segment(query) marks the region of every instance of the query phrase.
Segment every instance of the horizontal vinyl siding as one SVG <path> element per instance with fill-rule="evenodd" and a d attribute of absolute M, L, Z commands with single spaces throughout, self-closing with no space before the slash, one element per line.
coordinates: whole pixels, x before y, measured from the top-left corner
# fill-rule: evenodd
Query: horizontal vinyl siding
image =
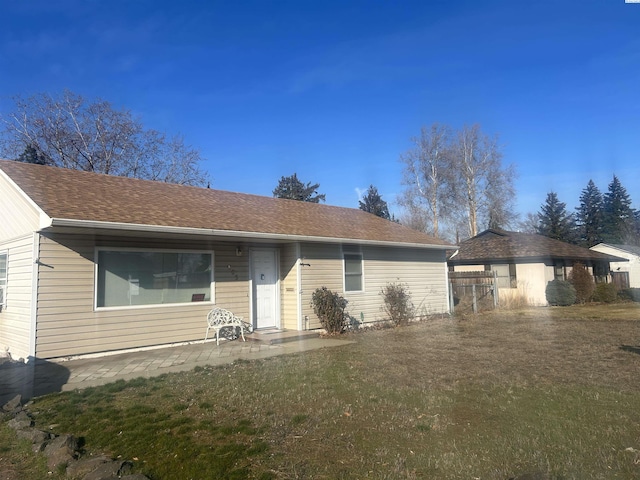
<path fill-rule="evenodd" d="M 32 233 L 38 229 L 40 214 L 26 199 L 26 198 L 0 174 L 0 242 L 20 237 Z"/>
<path fill-rule="evenodd" d="M 448 290 L 444 252 L 432 250 L 387 248 L 377 248 L 362 248 L 365 292 L 349 292 L 344 295 L 349 301 L 348 310 L 350 314 L 360 321 L 363 316 L 365 322 L 379 321 L 388 319 L 384 309 L 384 301 L 381 291 L 388 283 L 399 283 L 406 284 L 418 316 L 426 316 L 448 312 Z"/>
<path fill-rule="evenodd" d="M 281 299 L 280 303 L 281 309 L 282 328 L 298 330 L 298 300 L 297 269 L 298 261 L 296 244 L 289 244 L 282 247 L 280 255 Z"/>
<path fill-rule="evenodd" d="M 335 292 L 343 293 L 342 257 L 340 245 L 304 244 L 301 247 L 301 255 L 303 262 L 309 266 L 301 266 L 300 272 L 301 276 L 301 285 L 302 291 L 301 295 L 302 311 L 303 318 L 308 316 L 310 329 L 321 328 L 319 320 L 313 310 L 312 301 L 312 295 L 315 290 L 324 286 Z"/>
<path fill-rule="evenodd" d="M 448 290 L 444 250 L 434 250 L 373 247 L 362 247 L 360 250 L 348 247 L 343 248 L 345 253 L 360 252 L 363 257 L 364 291 L 360 292 L 344 292 L 343 275 L 343 250 L 340 245 L 303 245 L 304 262 L 309 263 L 311 267 L 302 267 L 302 300 L 303 314 L 308 315 L 311 322 L 311 328 L 320 328 L 320 324 L 311 304 L 311 297 L 316 288 L 324 286 L 348 299 L 347 312 L 359 321 L 364 318 L 365 323 L 386 320 L 381 293 L 382 288 L 391 282 L 399 282 L 407 285 L 418 314 L 424 316 L 448 312 Z"/>
<path fill-rule="evenodd" d="M 0 245 L 0 251 L 6 251 L 8 255 L 7 299 L 6 306 L 0 313 L 0 347 L 3 351 L 7 346 L 13 358 L 27 358 L 30 353 L 31 309 L 33 268 L 34 263 L 33 252 L 34 235 L 29 235 L 20 239 Z"/>
<path fill-rule="evenodd" d="M 216 304 L 249 319 L 248 261 L 246 256 L 236 256 L 234 245 L 205 242 L 165 241 L 157 239 L 129 239 L 102 237 L 95 238 L 78 235 L 57 236 L 41 240 L 40 252 L 41 270 L 39 286 L 38 317 L 36 348 L 38 356 L 45 358 L 62 357 L 199 340 L 204 339 L 206 328 L 206 315 L 213 305 L 209 302 L 199 302 L 174 306 L 158 306 L 94 311 L 94 254 L 96 246 L 109 247 L 197 250 L 212 250 L 214 254 L 214 280 Z"/>

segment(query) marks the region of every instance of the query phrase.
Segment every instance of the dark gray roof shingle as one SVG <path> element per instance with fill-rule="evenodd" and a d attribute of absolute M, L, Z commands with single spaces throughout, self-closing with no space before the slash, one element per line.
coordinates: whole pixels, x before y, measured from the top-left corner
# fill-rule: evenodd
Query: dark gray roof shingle
<path fill-rule="evenodd" d="M 501 262 L 506 263 L 517 263 L 517 261 L 551 259 L 577 261 L 609 261 L 624 260 L 614 256 L 608 255 L 540 235 L 507 231 L 496 229 L 491 229 L 483 232 L 474 237 L 460 243 L 458 253 L 449 260 L 449 264 L 480 264 Z"/>

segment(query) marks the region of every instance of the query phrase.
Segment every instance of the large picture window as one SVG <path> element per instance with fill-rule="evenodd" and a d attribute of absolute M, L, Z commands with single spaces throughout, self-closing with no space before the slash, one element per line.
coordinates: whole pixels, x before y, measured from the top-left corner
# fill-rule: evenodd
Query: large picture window
<path fill-rule="evenodd" d="M 345 291 L 363 291 L 363 278 L 362 259 L 362 255 L 358 254 L 344 254 L 344 281 Z"/>
<path fill-rule="evenodd" d="M 0 252 L 0 307 L 6 306 L 6 300 L 7 278 L 7 271 L 8 267 L 7 254 L 6 252 Z"/>
<path fill-rule="evenodd" d="M 213 252 L 179 252 L 149 251 L 97 250 L 97 278 L 96 307 L 113 307 L 188 303 L 196 301 L 212 301 L 213 265 Z"/>

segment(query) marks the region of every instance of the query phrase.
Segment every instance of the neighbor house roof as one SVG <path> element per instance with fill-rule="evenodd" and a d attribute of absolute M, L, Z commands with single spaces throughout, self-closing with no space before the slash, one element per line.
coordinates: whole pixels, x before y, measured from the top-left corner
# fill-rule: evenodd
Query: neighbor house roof
<path fill-rule="evenodd" d="M 633 254 L 637 256 L 640 256 L 640 246 L 631 245 L 617 244 L 613 244 L 601 243 L 597 245 L 596 246 L 590 248 L 592 248 L 596 247 L 600 245 L 609 247 L 614 248 L 623 252 L 629 253 Z"/>
<path fill-rule="evenodd" d="M 0 160 L 0 169 L 37 207 L 45 217 L 43 228 L 69 227 L 241 236 L 273 240 L 348 241 L 359 243 L 388 244 L 434 248 L 452 247 L 444 241 L 360 210 L 333 206 L 204 188 L 99 174 L 4 160 Z"/>
<path fill-rule="evenodd" d="M 496 229 L 489 229 L 467 240 L 460 243 L 458 251 L 449 258 L 449 264 L 468 265 L 498 263 L 514 263 L 530 261 L 551 260 L 580 261 L 584 262 L 603 261 L 626 261 L 614 256 L 601 253 L 540 235 L 507 231 Z"/>

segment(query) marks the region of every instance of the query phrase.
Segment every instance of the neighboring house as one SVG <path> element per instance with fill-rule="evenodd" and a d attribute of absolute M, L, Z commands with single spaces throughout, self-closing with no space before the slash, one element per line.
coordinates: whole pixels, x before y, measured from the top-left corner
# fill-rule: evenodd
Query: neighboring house
<path fill-rule="evenodd" d="M 13 357 L 68 357 L 203 340 L 206 328 L 206 314 L 214 305 L 229 309 L 257 327 L 303 330 L 321 327 L 311 305 L 311 295 L 321 285 L 342 294 L 349 302 L 347 311 L 357 319 L 369 322 L 383 319 L 381 289 L 389 282 L 406 282 L 421 314 L 448 313 L 446 250 L 453 247 L 440 240 L 360 210 L 70 170 L 9 161 L 0 161 L 0 283 L 3 293 L 0 317 L 0 348 L 8 348 Z"/>
<path fill-rule="evenodd" d="M 448 264 L 451 271 L 477 271 L 490 270 L 496 272 L 499 291 L 499 301 L 524 300 L 530 305 L 547 305 L 545 290 L 549 281 L 556 279 L 567 279 L 575 263 L 580 263 L 586 266 L 594 276 L 596 281 L 603 282 L 608 280 L 609 262 L 625 260 L 619 257 L 597 252 L 540 235 L 506 231 L 497 229 L 489 229 L 472 238 L 460 243 L 459 249 L 449 257 Z"/>
<path fill-rule="evenodd" d="M 625 258 L 627 262 L 611 262 L 610 267 L 611 271 L 612 281 L 620 288 L 640 288 L 640 247 L 631 245 L 618 245 L 601 243 L 591 247 L 591 250 L 607 254 Z"/>

